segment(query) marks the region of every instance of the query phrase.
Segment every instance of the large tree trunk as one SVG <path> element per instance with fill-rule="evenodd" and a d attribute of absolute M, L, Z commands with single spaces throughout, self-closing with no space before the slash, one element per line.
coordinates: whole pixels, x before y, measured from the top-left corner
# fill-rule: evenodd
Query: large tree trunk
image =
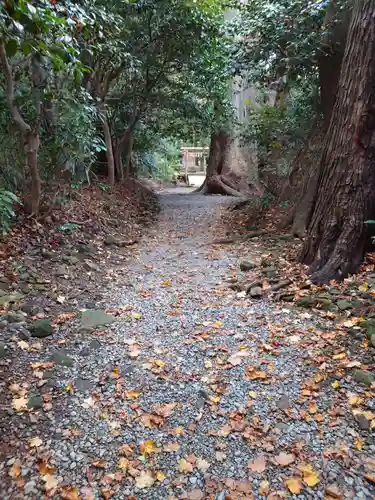
<path fill-rule="evenodd" d="M 368 236 L 365 221 L 373 218 L 375 206 L 375 64 L 375 25 L 373 17 L 375 10 L 375 0 L 357 0 L 353 10 L 341 71 L 337 96 L 325 142 L 321 162 L 321 172 L 313 212 L 301 257 L 302 262 L 310 265 L 313 281 L 317 283 L 327 283 L 333 279 L 342 279 L 357 269 L 363 258 Z"/>
<path fill-rule="evenodd" d="M 305 235 L 306 229 L 310 221 L 320 173 L 319 165 L 317 158 L 321 157 L 324 134 L 328 129 L 336 97 L 342 60 L 344 55 L 346 39 L 352 10 L 348 8 L 338 13 L 336 4 L 332 1 L 327 10 L 323 28 L 322 47 L 321 54 L 318 60 L 320 95 L 320 104 L 323 115 L 323 124 L 317 121 L 307 142 L 295 159 L 291 171 L 291 175 L 298 179 L 299 183 L 294 182 L 293 191 L 299 195 L 295 207 L 291 233 L 301 238 Z M 290 185 L 290 179 L 288 179 L 287 191 Z"/>
<path fill-rule="evenodd" d="M 224 132 L 211 135 L 210 147 L 205 180 L 203 185 L 197 191 L 206 194 L 220 194 L 240 197 L 249 190 L 246 182 L 241 174 L 234 171 L 232 167 L 233 161 L 231 150 L 232 142 L 232 138 Z"/>

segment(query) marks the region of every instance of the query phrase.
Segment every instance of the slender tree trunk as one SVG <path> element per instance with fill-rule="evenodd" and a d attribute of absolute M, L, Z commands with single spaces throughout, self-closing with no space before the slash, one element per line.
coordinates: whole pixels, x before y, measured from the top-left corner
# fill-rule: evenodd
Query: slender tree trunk
<path fill-rule="evenodd" d="M 325 140 L 321 162 L 321 171 L 313 212 L 301 257 L 302 262 L 310 265 L 313 281 L 317 283 L 327 283 L 333 279 L 342 279 L 356 270 L 363 258 L 367 239 L 366 220 L 373 219 L 375 208 L 375 27 L 374 15 L 375 9 L 375 0 L 357 0 L 353 9 L 341 71 L 337 96 L 329 128 Z"/>
<path fill-rule="evenodd" d="M 129 178 L 132 174 L 131 169 L 131 158 L 133 149 L 134 139 L 134 135 L 132 130 L 128 128 L 127 135 L 126 144 L 125 148 L 126 152 L 125 157 L 125 178 Z"/>
<path fill-rule="evenodd" d="M 38 167 L 38 163 L 37 158 L 39 147 L 39 134 L 32 131 L 30 131 L 27 136 L 27 142 L 26 146 L 27 150 L 27 164 L 30 172 L 31 180 L 31 216 L 37 216 L 39 209 L 41 194 L 41 181 Z"/>
<path fill-rule="evenodd" d="M 110 129 L 106 110 L 104 101 L 100 100 L 98 107 L 100 113 L 106 147 L 107 168 L 108 172 L 108 184 L 113 187 L 115 183 L 115 163 L 113 151 L 111 132 Z"/>

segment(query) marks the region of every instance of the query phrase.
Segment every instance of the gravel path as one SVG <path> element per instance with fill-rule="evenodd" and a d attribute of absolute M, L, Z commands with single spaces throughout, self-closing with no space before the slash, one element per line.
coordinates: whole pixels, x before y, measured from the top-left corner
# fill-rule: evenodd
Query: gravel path
<path fill-rule="evenodd" d="M 238 271 L 239 257 L 235 247 L 215 248 L 205 244 L 214 237 L 218 213 L 228 202 L 226 198 L 166 193 L 161 195 L 162 210 L 157 223 L 140 244 L 139 253 L 122 270 L 120 279 L 106 280 L 106 301 L 95 305 L 116 316 L 114 323 L 93 332 L 82 330 L 76 323 L 60 333 L 42 354 L 33 351 L 22 354 L 28 363 L 47 363 L 57 347 L 69 366 L 45 365 L 34 368 L 44 407 L 30 412 L 9 412 L 9 432 L 4 440 L 6 460 L 2 467 L 1 499 L 52 497 L 70 499 L 223 499 L 228 498 L 374 499 L 375 448 L 370 428 L 371 416 L 366 421 L 354 420 L 352 409 L 366 401 L 364 410 L 370 411 L 375 400 L 369 388 L 356 385 L 349 376 L 339 381 L 330 369 L 326 377 L 320 361 L 321 349 L 336 348 L 329 331 L 322 333 L 314 317 L 262 300 L 251 300 L 235 293 L 228 286 L 228 279 Z M 15 373 L 13 383 L 23 384 L 19 368 Z M 359 399 L 347 404 L 351 394 Z"/>

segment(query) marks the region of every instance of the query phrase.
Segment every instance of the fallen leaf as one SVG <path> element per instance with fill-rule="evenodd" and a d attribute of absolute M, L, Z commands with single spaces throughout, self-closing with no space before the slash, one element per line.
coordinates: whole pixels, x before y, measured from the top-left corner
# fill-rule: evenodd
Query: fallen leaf
<path fill-rule="evenodd" d="M 342 499 L 342 495 L 337 485 L 335 484 L 330 484 L 332 485 L 327 485 L 325 489 L 325 495 L 330 497 L 328 498 L 331 498 L 340 500 Z"/>
<path fill-rule="evenodd" d="M 152 486 L 154 484 L 155 480 L 151 473 L 145 471 L 141 471 L 140 473 L 135 479 L 136 486 L 141 489 L 148 488 Z"/>
<path fill-rule="evenodd" d="M 247 466 L 251 471 L 257 473 L 261 473 L 265 471 L 267 467 L 267 465 L 266 460 L 264 455 L 259 455 L 259 456 L 254 459 L 254 460 L 249 462 Z"/>
<path fill-rule="evenodd" d="M 31 448 L 36 447 L 38 447 L 42 445 L 42 440 L 38 437 L 34 437 L 29 440 L 29 445 Z"/>
<path fill-rule="evenodd" d="M 359 451 L 361 451 L 363 447 L 363 440 L 359 438 L 354 441 L 354 447 Z"/>
<path fill-rule="evenodd" d="M 164 418 L 170 416 L 173 411 L 176 407 L 178 403 L 177 402 L 173 402 L 165 405 L 162 405 L 158 404 L 153 407 L 153 411 L 158 415 L 164 417 Z"/>
<path fill-rule="evenodd" d="M 296 477 L 292 477 L 285 480 L 285 483 L 291 493 L 298 495 L 302 490 L 302 482 L 300 478 Z"/>
<path fill-rule="evenodd" d="M 210 465 L 211 464 L 207 461 L 201 458 L 197 458 L 196 462 L 196 466 L 200 471 L 204 473 L 209 469 Z"/>
<path fill-rule="evenodd" d="M 40 459 L 37 464 L 37 468 L 38 470 L 41 475 L 51 475 L 55 473 L 56 472 L 56 468 L 49 465 L 45 460 L 41 459 Z"/>
<path fill-rule="evenodd" d="M 12 401 L 12 406 L 16 411 L 20 411 L 28 409 L 27 408 L 28 402 L 28 398 L 27 398 L 23 396 L 19 398 L 14 398 Z"/>
<path fill-rule="evenodd" d="M 205 496 L 203 492 L 199 489 L 195 488 L 197 489 L 190 490 L 192 491 L 186 493 L 186 498 L 189 500 L 202 500 Z"/>
<path fill-rule="evenodd" d="M 9 476 L 13 478 L 13 479 L 17 479 L 21 474 L 21 461 L 18 459 L 16 459 L 9 471 Z"/>
<path fill-rule="evenodd" d="M 175 443 L 171 442 L 164 445 L 163 450 L 163 451 L 168 452 L 174 452 L 179 450 L 180 449 L 180 445 L 179 443 Z"/>
<path fill-rule="evenodd" d="M 22 341 L 17 342 L 17 345 L 23 350 L 29 350 L 30 346 L 29 345 L 27 342 L 20 340 Z"/>
<path fill-rule="evenodd" d="M 92 466 L 96 468 L 103 469 L 105 468 L 105 461 L 103 459 L 99 459 L 97 460 L 92 463 Z"/>
<path fill-rule="evenodd" d="M 83 500 L 95 500 L 95 495 L 93 489 L 86 487 L 84 487 L 80 490 L 83 497 Z"/>
<path fill-rule="evenodd" d="M 119 454 L 125 456 L 130 457 L 133 453 L 134 447 L 128 444 L 122 444 L 118 449 Z"/>
<path fill-rule="evenodd" d="M 350 406 L 358 406 L 363 402 L 363 398 L 362 398 L 358 395 L 352 395 L 348 398 L 348 402 Z"/>
<path fill-rule="evenodd" d="M 264 496 L 268 495 L 270 490 L 270 485 L 268 481 L 266 480 L 262 480 L 259 486 L 259 495 Z"/>
<path fill-rule="evenodd" d="M 70 486 L 63 486 L 60 491 L 61 498 L 64 500 L 79 500 L 80 497 L 78 491 L 76 487 Z"/>
<path fill-rule="evenodd" d="M 126 470 L 128 468 L 129 464 L 129 460 L 123 457 L 119 459 L 118 468 L 122 470 Z"/>
<path fill-rule="evenodd" d="M 185 459 L 181 458 L 183 459 L 180 459 L 178 465 L 179 463 L 178 468 L 181 473 L 189 473 L 193 471 L 193 465 Z"/>
<path fill-rule="evenodd" d="M 155 445 L 155 441 L 151 440 L 147 440 L 149 441 L 144 441 L 144 442 L 140 444 L 140 450 L 142 455 L 146 455 L 154 453 L 157 453 L 161 451 L 162 450 Z"/>
<path fill-rule="evenodd" d="M 162 472 L 161 471 L 157 471 L 156 474 L 156 479 L 160 482 L 164 481 L 166 479 L 166 475 Z"/>
<path fill-rule="evenodd" d="M 135 399 L 139 398 L 140 394 L 140 392 L 133 390 L 128 390 L 124 392 L 126 399 Z"/>
<path fill-rule="evenodd" d="M 337 380 L 336 380 L 330 385 L 335 389 L 339 389 L 341 386 L 340 382 Z"/>
<path fill-rule="evenodd" d="M 95 405 L 96 401 L 91 396 L 87 398 L 86 398 L 81 405 L 82 407 L 87 409 L 93 407 Z"/>
<path fill-rule="evenodd" d="M 303 473 L 303 480 L 308 486 L 313 487 L 317 485 L 320 481 L 318 472 L 315 472 L 310 464 L 304 464 L 298 467 Z"/>
<path fill-rule="evenodd" d="M 131 345 L 128 350 L 128 357 L 134 359 L 138 358 L 141 353 L 140 349 L 138 348 L 140 347 L 135 344 L 133 345 Z"/>
<path fill-rule="evenodd" d="M 51 475 L 45 475 L 44 477 L 43 475 L 43 480 L 45 483 L 45 488 L 47 491 L 51 490 L 56 489 L 58 485 L 58 481 L 56 477 Z"/>
<path fill-rule="evenodd" d="M 373 474 L 368 473 L 364 475 L 364 477 L 365 479 L 373 484 L 375 484 L 375 475 Z"/>
<path fill-rule="evenodd" d="M 287 466 L 291 464 L 295 461 L 295 455 L 291 454 L 288 454 L 284 452 L 281 452 L 280 454 L 275 457 L 275 461 L 278 465 L 283 466 Z"/>
<path fill-rule="evenodd" d="M 229 363 L 233 366 L 237 366 L 241 364 L 244 358 L 249 356 L 250 354 L 248 350 L 241 350 L 231 355 L 228 359 L 228 363 Z"/>

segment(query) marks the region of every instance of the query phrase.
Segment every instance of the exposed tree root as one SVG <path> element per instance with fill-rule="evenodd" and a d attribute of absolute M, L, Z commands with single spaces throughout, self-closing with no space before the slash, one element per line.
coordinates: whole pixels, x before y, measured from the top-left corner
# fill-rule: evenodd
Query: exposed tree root
<path fill-rule="evenodd" d="M 260 230 L 248 232 L 246 235 L 242 236 L 235 237 L 229 238 L 216 239 L 204 245 L 221 244 L 228 244 L 238 242 L 243 242 L 253 238 L 258 237 L 263 235 L 267 235 L 274 234 L 275 230 L 271 229 L 269 230 Z"/>

